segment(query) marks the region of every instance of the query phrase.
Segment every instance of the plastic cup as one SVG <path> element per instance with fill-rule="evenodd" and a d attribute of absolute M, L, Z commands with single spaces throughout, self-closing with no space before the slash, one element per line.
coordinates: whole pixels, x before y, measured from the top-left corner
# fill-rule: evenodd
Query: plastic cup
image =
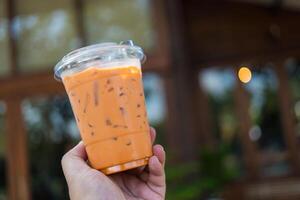
<path fill-rule="evenodd" d="M 62 81 L 66 89 L 81 136 L 86 148 L 89 162 L 92 167 L 106 174 L 111 174 L 142 166 L 147 164 L 149 159 L 152 155 L 152 149 L 149 126 L 146 111 L 142 80 L 141 63 L 145 60 L 145 56 L 141 48 L 128 41 L 120 44 L 112 43 L 105 43 L 84 47 L 67 54 L 55 67 L 55 78 Z"/>

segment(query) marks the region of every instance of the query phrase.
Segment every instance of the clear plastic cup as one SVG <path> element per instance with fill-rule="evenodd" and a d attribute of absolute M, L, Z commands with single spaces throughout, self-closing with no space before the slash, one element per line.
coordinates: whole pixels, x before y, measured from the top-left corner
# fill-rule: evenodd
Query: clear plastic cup
<path fill-rule="evenodd" d="M 79 130 L 87 152 L 90 165 L 106 174 L 111 174 L 145 165 L 147 164 L 149 159 L 152 155 L 151 139 L 149 133 L 149 127 L 145 104 L 145 100 L 142 81 L 141 64 L 145 59 L 145 55 L 140 47 L 133 45 L 132 41 L 127 41 L 120 44 L 112 43 L 104 43 L 81 48 L 66 55 L 55 67 L 55 78 L 62 81 L 69 97 Z"/>

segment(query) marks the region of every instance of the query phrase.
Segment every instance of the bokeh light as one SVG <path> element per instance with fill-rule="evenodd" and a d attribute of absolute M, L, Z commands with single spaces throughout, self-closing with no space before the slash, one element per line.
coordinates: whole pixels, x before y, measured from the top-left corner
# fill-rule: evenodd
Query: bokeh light
<path fill-rule="evenodd" d="M 244 83 L 246 83 L 250 82 L 252 78 L 252 74 L 251 70 L 247 67 L 241 67 L 238 72 L 238 76 L 240 81 Z"/>

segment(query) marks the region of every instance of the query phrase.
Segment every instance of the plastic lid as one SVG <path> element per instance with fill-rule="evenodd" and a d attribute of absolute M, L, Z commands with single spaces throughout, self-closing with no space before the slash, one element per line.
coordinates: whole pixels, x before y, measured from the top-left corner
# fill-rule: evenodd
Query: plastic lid
<path fill-rule="evenodd" d="M 62 60 L 58 63 L 56 65 L 54 69 L 54 76 L 56 80 L 61 80 L 61 76 L 64 71 L 79 68 L 79 70 L 83 70 L 82 66 L 86 66 L 87 63 L 93 61 L 97 61 L 105 64 L 106 63 L 117 61 L 130 58 L 135 58 L 139 59 L 143 63 L 146 59 L 144 53 L 141 47 L 134 45 L 133 40 L 130 40 L 118 43 L 120 44 L 114 43 L 102 43 L 81 48 L 78 49 L 71 52 L 62 58 Z"/>

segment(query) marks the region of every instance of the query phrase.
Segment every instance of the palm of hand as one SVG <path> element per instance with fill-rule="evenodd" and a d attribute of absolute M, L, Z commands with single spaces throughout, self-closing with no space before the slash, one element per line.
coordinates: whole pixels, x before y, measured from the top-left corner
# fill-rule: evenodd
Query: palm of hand
<path fill-rule="evenodd" d="M 83 144 L 81 143 L 63 157 L 62 163 L 65 175 L 68 183 L 70 196 L 71 200 L 77 200 L 81 199 L 90 200 L 136 200 L 140 199 L 149 200 L 163 200 L 165 195 L 166 188 L 165 181 L 164 165 L 165 161 L 165 153 L 163 148 L 160 144 L 153 147 L 153 156 L 149 159 L 149 163 L 147 167 L 142 167 L 132 170 L 108 176 L 96 170 L 89 167 L 85 162 L 87 157 Z M 155 138 L 155 133 L 152 129 L 151 134 L 152 143 Z"/>
<path fill-rule="evenodd" d="M 90 198 L 90 196 L 95 197 L 97 194 L 99 198 L 108 200 L 113 199 L 113 200 L 117 199 L 136 200 L 142 199 L 147 200 L 163 200 L 166 188 L 165 185 L 165 178 L 163 170 L 163 164 L 164 160 L 159 160 L 164 158 L 164 152 L 162 151 L 160 146 L 155 146 L 153 150 L 157 157 L 152 157 L 149 161 L 149 167 L 145 168 L 143 167 L 133 170 L 116 174 L 109 176 L 107 176 L 100 172 L 91 168 L 81 171 L 82 176 L 80 176 L 79 180 L 74 181 L 81 185 L 74 188 L 82 187 L 81 188 L 82 191 L 87 191 L 84 193 L 88 196 L 84 199 L 90 199 L 94 200 L 96 198 Z M 75 192 L 72 193 L 77 194 L 73 196 L 82 196 L 82 194 Z M 72 199 L 79 199 L 77 198 L 71 198 Z"/>
<path fill-rule="evenodd" d="M 133 174 L 125 173 L 117 174 L 110 177 L 113 182 L 119 187 L 123 194 L 126 200 L 137 200 L 141 199 L 150 200 L 162 200 L 164 199 L 165 189 L 164 184 L 159 185 L 152 183 L 151 179 L 151 175 L 149 176 L 148 172 L 144 171 L 139 175 L 132 173 Z"/>

